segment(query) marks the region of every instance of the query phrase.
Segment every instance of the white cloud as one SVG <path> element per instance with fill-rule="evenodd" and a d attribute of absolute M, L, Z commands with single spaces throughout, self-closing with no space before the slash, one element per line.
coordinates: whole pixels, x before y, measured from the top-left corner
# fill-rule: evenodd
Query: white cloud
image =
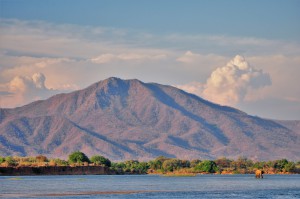
<path fill-rule="evenodd" d="M 7 100 L 10 95 L 10 103 L 17 100 L 14 93 L 8 89 L 8 84 L 17 76 L 24 78 L 18 82 L 27 82 L 25 76 L 32 78 L 32 74 L 39 72 L 43 73 L 47 78 L 44 82 L 44 86 L 49 90 L 72 90 L 82 88 L 102 79 L 112 76 L 117 76 L 123 78 L 137 78 L 143 81 L 148 81 L 176 85 L 188 82 L 193 83 L 184 85 L 184 89 L 202 96 L 206 95 L 206 97 L 219 103 L 225 103 L 234 104 L 258 102 L 267 99 L 289 99 L 296 103 L 300 96 L 299 84 L 300 64 L 300 44 L 293 41 L 283 41 L 249 37 L 238 37 L 218 35 L 158 34 L 151 34 L 135 30 L 63 24 L 55 24 L 42 21 L 25 21 L 6 19 L 0 19 L 0 84 L 1 106 L 4 107 L 3 95 Z M 263 70 L 258 70 L 248 65 L 249 69 L 245 69 L 242 65 L 218 67 L 224 65 L 234 54 L 243 54 L 252 65 Z M 267 80 L 268 74 L 272 79 L 272 85 L 268 86 Z M 31 85 L 24 83 L 23 87 L 28 92 Z M 277 112 L 278 117 L 282 114 Z M 22 105 L 21 101 L 17 104 Z"/>
<path fill-rule="evenodd" d="M 197 54 L 192 53 L 194 52 L 188 51 L 184 54 L 184 55 L 177 58 L 176 60 L 180 62 L 187 63 L 192 63 L 198 60 L 200 56 Z"/>
<path fill-rule="evenodd" d="M 36 73 L 31 76 L 32 77 L 26 76 L 18 76 L 14 77 L 11 81 L 5 84 L 0 84 L 0 89 L 2 90 L 0 95 L 1 99 L 1 107 L 13 107 L 22 105 L 33 101 L 36 100 L 44 99 L 51 96 L 52 95 L 58 93 L 59 91 L 51 89 L 49 89 L 45 86 L 45 82 L 46 78 L 43 73 Z"/>
<path fill-rule="evenodd" d="M 193 82 L 189 84 L 185 85 L 177 86 L 189 92 L 194 93 L 203 97 L 213 102 L 225 105 L 235 105 L 240 102 L 244 100 L 247 93 L 251 90 L 259 89 L 269 85 L 271 85 L 271 79 L 269 74 L 265 73 L 261 70 L 258 70 L 253 67 L 241 56 L 237 55 L 223 67 L 219 67 L 212 72 L 210 76 L 207 80 L 205 84 Z"/>
<path fill-rule="evenodd" d="M 199 82 L 193 82 L 183 85 L 176 85 L 177 88 L 184 90 L 190 93 L 197 94 L 195 95 L 201 96 L 205 85 Z"/>

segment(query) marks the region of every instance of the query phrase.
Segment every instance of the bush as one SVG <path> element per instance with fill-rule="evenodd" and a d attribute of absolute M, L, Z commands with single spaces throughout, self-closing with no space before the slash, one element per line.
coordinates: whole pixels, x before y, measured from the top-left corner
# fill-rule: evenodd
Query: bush
<path fill-rule="evenodd" d="M 96 155 L 91 157 L 91 162 L 96 164 L 100 164 L 108 167 L 111 167 L 111 161 L 108 159 L 102 156 Z"/>
<path fill-rule="evenodd" d="M 5 158 L 0 156 L 0 164 L 4 162 L 5 160 Z"/>
<path fill-rule="evenodd" d="M 36 155 L 36 161 L 39 162 L 48 162 L 48 161 L 47 157 L 42 155 L 38 155 L 37 157 Z"/>
<path fill-rule="evenodd" d="M 215 162 L 210 160 L 205 160 L 203 161 L 197 165 L 194 169 L 195 169 L 195 171 L 199 172 L 203 172 L 214 173 L 218 171 L 219 170 Z"/>
<path fill-rule="evenodd" d="M 172 171 L 177 170 L 179 170 L 177 169 L 183 168 L 182 161 L 183 160 L 175 159 L 167 159 L 169 160 L 165 160 L 163 163 L 162 168 L 166 171 L 174 172 Z"/>
<path fill-rule="evenodd" d="M 56 158 L 58 159 L 51 159 L 49 162 L 49 166 L 68 166 L 69 165 L 67 161 L 63 160 Z"/>
<path fill-rule="evenodd" d="M 284 168 L 286 172 L 294 172 L 296 170 L 296 166 L 294 162 L 287 162 L 289 163 L 285 164 Z"/>
<path fill-rule="evenodd" d="M 89 163 L 90 161 L 88 157 L 82 152 L 78 151 L 77 151 L 73 152 L 73 153 L 69 155 L 69 160 L 67 160 L 71 163 L 80 163 L 87 162 Z"/>
<path fill-rule="evenodd" d="M 16 160 L 12 157 L 10 156 L 9 156 L 5 158 L 5 162 L 7 166 L 16 166 L 17 164 Z"/>

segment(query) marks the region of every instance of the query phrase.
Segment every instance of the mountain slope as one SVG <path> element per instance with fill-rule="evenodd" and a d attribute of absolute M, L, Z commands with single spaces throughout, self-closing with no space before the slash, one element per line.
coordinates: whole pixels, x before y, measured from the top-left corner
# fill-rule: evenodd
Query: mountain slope
<path fill-rule="evenodd" d="M 216 105 L 196 96 L 170 86 L 166 86 L 153 83 L 144 83 L 138 80 L 123 80 L 116 78 L 110 78 L 94 84 L 85 89 L 66 94 L 60 94 L 43 101 L 38 101 L 19 108 L 0 110 L 0 155 L 30 155 L 43 154 L 55 157 L 65 157 L 74 150 L 80 150 L 89 155 L 102 154 L 113 160 L 136 159 L 144 160 L 156 157 L 160 155 L 185 159 L 202 158 L 214 158 L 222 156 L 233 158 L 244 156 L 255 159 L 272 159 L 287 158 L 293 160 L 300 159 L 300 142 L 299 133 L 295 127 L 298 121 L 293 122 L 275 121 L 250 116 L 245 113 L 233 108 Z"/>

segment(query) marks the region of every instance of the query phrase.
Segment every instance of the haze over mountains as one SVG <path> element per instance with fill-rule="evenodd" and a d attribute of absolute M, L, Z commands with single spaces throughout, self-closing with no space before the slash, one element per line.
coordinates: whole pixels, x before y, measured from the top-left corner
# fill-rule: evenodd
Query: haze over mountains
<path fill-rule="evenodd" d="M 11 109 L 0 109 L 0 156 L 12 155 L 27 156 L 43 154 L 49 157 L 57 157 L 66 158 L 72 151 L 81 150 L 89 156 L 97 154 L 101 154 L 113 160 L 125 160 L 132 159 L 147 160 L 162 155 L 169 157 L 175 157 L 183 159 L 211 159 L 223 156 L 234 158 L 241 156 L 259 160 L 271 160 L 285 158 L 292 160 L 300 160 L 300 121 L 277 121 L 254 117 L 234 108 L 218 105 L 173 87 L 152 83 L 144 83 L 138 80 L 124 80 L 117 78 L 110 78 L 94 84 L 84 89 L 70 93 L 56 95 L 46 100 L 34 102 L 22 107 Z"/>

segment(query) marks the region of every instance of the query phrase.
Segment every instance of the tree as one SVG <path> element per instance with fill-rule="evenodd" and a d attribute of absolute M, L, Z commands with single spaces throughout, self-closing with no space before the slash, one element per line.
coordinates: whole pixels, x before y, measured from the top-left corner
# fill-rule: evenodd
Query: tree
<path fill-rule="evenodd" d="M 286 172 L 294 172 L 296 168 L 296 166 L 294 162 L 287 162 L 289 163 L 285 164 L 284 168 Z"/>
<path fill-rule="evenodd" d="M 99 155 L 96 155 L 91 157 L 91 161 L 92 163 L 104 165 L 108 167 L 111 167 L 111 161 L 108 159 L 104 157 Z"/>
<path fill-rule="evenodd" d="M 226 157 L 223 157 L 219 158 L 216 160 L 215 161 L 218 167 L 223 168 L 230 168 L 232 160 L 226 158 Z"/>
<path fill-rule="evenodd" d="M 201 162 L 194 168 L 195 170 L 195 171 L 199 172 L 203 172 L 214 173 L 218 171 L 219 170 L 215 162 L 210 160 L 205 160 Z"/>
<path fill-rule="evenodd" d="M 163 163 L 162 168 L 167 171 L 171 171 L 171 172 L 175 170 L 177 170 L 183 167 L 182 164 L 182 160 L 176 159 L 167 159 L 169 160 L 165 160 Z"/>
<path fill-rule="evenodd" d="M 13 157 L 9 156 L 5 158 L 6 167 L 7 166 L 16 166 L 18 163 L 17 162 Z"/>
<path fill-rule="evenodd" d="M 281 172 L 284 168 L 287 163 L 288 165 L 288 161 L 286 159 L 282 159 L 280 160 L 275 160 L 274 163 L 274 168 L 280 170 Z"/>
<path fill-rule="evenodd" d="M 38 155 L 37 157 L 36 155 L 36 161 L 39 162 L 48 162 L 48 161 L 47 157 L 42 155 Z"/>
<path fill-rule="evenodd" d="M 192 168 L 198 165 L 201 161 L 200 159 L 195 159 L 190 162 L 190 167 L 192 167 Z"/>
<path fill-rule="evenodd" d="M 90 162 L 89 158 L 82 152 L 78 151 L 77 151 L 73 152 L 73 153 L 69 155 L 69 162 L 72 163 L 77 163 Z"/>
<path fill-rule="evenodd" d="M 5 158 L 0 156 L 0 164 L 4 162 L 5 160 Z"/>

